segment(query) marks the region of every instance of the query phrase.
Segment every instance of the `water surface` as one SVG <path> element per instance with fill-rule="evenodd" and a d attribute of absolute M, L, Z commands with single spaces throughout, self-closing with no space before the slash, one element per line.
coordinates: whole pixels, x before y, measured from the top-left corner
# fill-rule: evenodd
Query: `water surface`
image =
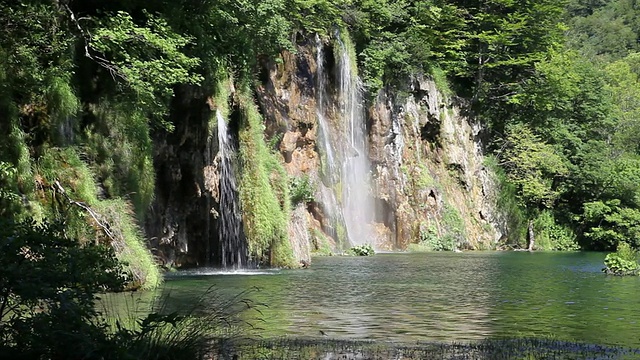
<path fill-rule="evenodd" d="M 561 340 L 640 347 L 640 277 L 609 277 L 600 272 L 605 254 L 582 253 L 475 252 L 464 253 L 379 254 L 372 257 L 330 257 L 314 258 L 312 268 L 304 270 L 265 270 L 226 272 L 210 269 L 175 273 L 168 276 L 162 291 L 168 298 L 167 302 L 187 306 L 196 301 L 205 290 L 214 284 L 217 293 L 233 295 L 253 287 L 260 289 L 248 295 L 254 300 L 268 304 L 262 309 L 260 334 L 266 338 L 283 336 L 304 337 L 320 337 L 322 333 L 334 339 L 368 339 L 408 343 L 418 341 L 465 341 L 499 337 L 549 337 Z"/>

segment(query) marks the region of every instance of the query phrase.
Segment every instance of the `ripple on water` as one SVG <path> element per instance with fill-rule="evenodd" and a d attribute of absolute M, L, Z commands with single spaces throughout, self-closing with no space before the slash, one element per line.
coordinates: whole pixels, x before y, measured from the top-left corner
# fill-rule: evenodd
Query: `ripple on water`
<path fill-rule="evenodd" d="M 262 312 L 261 335 L 265 337 L 291 336 L 302 337 L 317 337 L 320 331 L 340 339 L 368 339 L 409 343 L 428 340 L 467 341 L 507 336 L 551 337 L 562 340 L 638 347 L 640 330 L 640 279 L 626 279 L 607 277 L 598 271 L 605 255 L 572 253 L 472 253 L 382 254 L 366 258 L 340 257 L 315 258 L 311 268 L 306 270 L 240 270 L 200 269 L 169 274 L 167 287 L 173 287 L 171 295 L 177 301 L 197 299 L 202 290 L 214 284 L 222 293 L 234 295 L 252 287 L 260 287 L 260 291 L 250 294 L 256 301 L 268 305 Z"/>

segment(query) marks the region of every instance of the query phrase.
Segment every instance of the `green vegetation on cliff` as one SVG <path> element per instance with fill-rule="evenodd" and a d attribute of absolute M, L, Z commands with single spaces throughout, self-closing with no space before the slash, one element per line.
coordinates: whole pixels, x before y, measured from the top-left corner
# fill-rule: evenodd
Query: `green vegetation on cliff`
<path fill-rule="evenodd" d="M 290 210 L 289 183 L 288 176 L 275 154 L 270 151 L 265 142 L 262 119 L 252 98 L 248 96 L 249 90 L 245 88 L 239 97 L 240 112 L 242 117 L 242 127 L 240 131 L 240 148 L 242 163 L 242 173 L 240 183 L 240 196 L 243 207 L 244 228 L 248 243 L 250 256 L 259 262 L 263 262 L 278 267 L 292 267 L 296 266 L 288 236 L 288 218 Z"/>
<path fill-rule="evenodd" d="M 0 24 L 5 30 L 0 40 L 0 132 L 7 136 L 0 146 L 0 215 L 16 219 L 65 219 L 68 233 L 81 241 L 101 241 L 112 244 L 127 261 L 142 284 L 158 277 L 140 228 L 148 215 L 156 189 L 153 138 L 170 137 L 181 117 L 172 109 L 182 88 L 195 89 L 206 96 L 215 94 L 230 72 L 245 85 L 228 84 L 243 89 L 218 101 L 229 102 L 242 117 L 240 135 L 243 173 L 241 191 L 246 229 L 253 257 L 280 266 L 292 265 L 286 224 L 290 206 L 289 179 L 265 143 L 263 124 L 251 89 L 265 61 L 276 59 L 279 51 L 295 49 L 293 41 L 317 31 L 323 37 L 334 36 L 336 28 L 349 33 L 365 88 L 372 99 L 382 87 L 402 89 L 406 78 L 415 73 L 431 74 L 441 83 L 449 83 L 453 94 L 468 99 L 468 112 L 481 121 L 487 141 L 503 174 L 501 204 L 516 210 L 509 223 L 519 228 L 529 220 L 539 237 L 538 246 L 548 249 L 573 249 L 576 242 L 584 249 L 615 249 L 621 242 L 640 247 L 640 111 L 638 38 L 638 10 L 627 0 L 603 2 L 533 0 L 529 1 L 492 0 L 481 3 L 462 0 L 379 1 L 285 0 L 231 2 L 155 1 L 79 1 L 27 0 L 0 3 Z M 514 230 L 510 242 L 523 244 L 525 231 Z M 104 230 L 113 227 L 121 242 Z"/>

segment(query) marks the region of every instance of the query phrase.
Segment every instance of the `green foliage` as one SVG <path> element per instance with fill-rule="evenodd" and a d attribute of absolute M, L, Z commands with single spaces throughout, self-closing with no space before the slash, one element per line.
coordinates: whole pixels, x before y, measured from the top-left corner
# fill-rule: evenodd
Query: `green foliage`
<path fill-rule="evenodd" d="M 292 178 L 290 184 L 290 190 L 289 190 L 291 201 L 293 207 L 299 203 L 308 203 L 314 201 L 314 197 L 315 189 L 311 181 L 307 175 Z"/>
<path fill-rule="evenodd" d="M 134 214 L 129 203 L 121 199 L 102 200 L 94 206 L 95 210 L 109 226 L 114 238 L 105 238 L 104 241 L 110 244 L 116 251 L 116 255 L 119 261 L 124 264 L 124 268 L 129 276 L 128 281 L 128 287 L 135 288 L 152 289 L 158 286 L 162 281 L 162 275 L 149 250 L 145 245 L 145 241 L 142 233 L 135 220 Z"/>
<path fill-rule="evenodd" d="M 488 156 L 484 158 L 484 163 L 494 175 L 494 180 L 498 190 L 497 198 L 493 200 L 498 209 L 506 218 L 507 228 L 509 232 L 508 237 L 512 242 L 518 242 L 524 239 L 527 228 L 527 219 L 526 214 L 517 196 L 517 191 L 516 186 L 509 181 L 504 169 L 499 166 L 497 159 L 493 156 Z"/>
<path fill-rule="evenodd" d="M 321 231 L 315 228 L 311 228 L 311 240 L 313 247 L 312 252 L 314 255 L 325 256 L 330 256 L 334 254 L 331 247 L 330 242 L 326 235 Z"/>
<path fill-rule="evenodd" d="M 286 5 L 291 20 L 298 29 L 302 29 L 312 33 L 314 32 L 321 34 L 329 30 L 333 27 L 342 23 L 341 10 L 336 1 L 326 0 L 289 0 Z"/>
<path fill-rule="evenodd" d="M 20 197 L 14 187 L 17 170 L 9 163 L 0 161 L 0 217 L 9 218 L 16 207 Z"/>
<path fill-rule="evenodd" d="M 419 242 L 416 244 L 410 244 L 409 251 L 415 252 L 428 251 L 442 251 L 446 250 L 451 244 L 447 244 L 443 243 L 443 238 L 439 236 L 437 228 L 433 225 L 428 225 L 425 223 L 421 223 L 419 226 Z M 455 243 L 451 245 L 455 248 Z M 451 237 L 446 240 L 452 239 Z"/>
<path fill-rule="evenodd" d="M 602 62 L 614 61 L 624 57 L 629 53 L 640 50 L 638 39 L 638 29 L 640 29 L 640 16 L 633 1 L 621 0 L 590 2 L 584 2 L 577 0 L 569 1 L 568 12 L 568 22 L 570 29 L 567 35 L 567 40 L 570 46 L 578 50 L 583 57 Z"/>
<path fill-rule="evenodd" d="M 440 228 L 435 225 L 424 222 L 420 223 L 417 229 L 417 234 L 418 242 L 409 245 L 408 250 L 412 252 L 435 251 L 453 251 L 457 249 L 458 245 L 465 241 L 466 231 L 464 221 L 457 210 L 447 203 L 442 214 L 442 219 L 440 224 Z"/>
<path fill-rule="evenodd" d="M 565 175 L 568 170 L 563 162 L 563 158 L 557 154 L 552 146 L 546 144 L 525 125 L 513 124 L 508 130 L 501 155 L 501 165 L 505 167 L 509 181 L 515 185 L 518 190 L 518 196 L 525 207 L 552 207 L 560 193 L 553 187 L 554 179 Z"/>
<path fill-rule="evenodd" d="M 77 240 L 66 238 L 61 224 L 37 223 L 31 221 L 19 223 L 0 220 L 0 352 L 6 357 L 24 359 L 196 359 L 214 353 L 220 344 L 216 339 L 223 337 L 228 339 L 239 334 L 248 317 L 240 315 L 259 306 L 245 298 L 247 291 L 231 298 L 218 295 L 210 289 L 202 295 L 202 301 L 195 308 L 174 310 L 161 306 L 143 318 L 135 314 L 128 314 L 129 319 L 117 318 L 114 324 L 97 310 L 98 292 L 122 290 L 125 280 L 123 269 L 111 248 L 91 244 L 81 245 Z M 208 315 L 196 314 L 206 303 Z"/>
<path fill-rule="evenodd" d="M 605 258 L 605 267 L 603 271 L 609 274 L 620 275 L 636 275 L 640 274 L 640 265 L 638 262 L 638 256 L 637 251 L 630 247 L 629 244 L 623 242 L 619 244 L 615 253 L 608 254 Z"/>
<path fill-rule="evenodd" d="M 566 226 L 561 225 L 557 223 L 552 212 L 548 210 L 543 211 L 535 218 L 534 223 L 536 247 L 541 250 L 554 251 L 574 251 L 579 249 L 579 246 L 576 240 L 576 236 L 572 230 Z"/>
<path fill-rule="evenodd" d="M 152 256 L 146 248 L 140 231 L 136 224 L 134 215 L 126 201 L 120 199 L 102 200 L 97 199 L 97 188 L 93 174 L 87 165 L 79 157 L 74 148 L 66 148 L 62 149 L 52 148 L 45 151 L 38 164 L 37 173 L 41 189 L 39 193 L 41 201 L 48 204 L 48 213 L 50 218 L 61 218 L 65 220 L 65 231 L 72 237 L 84 243 L 90 243 L 95 242 L 97 238 L 103 238 L 103 242 L 113 246 L 119 259 L 126 263 L 129 276 L 129 286 L 136 287 L 153 288 L 160 282 L 160 274 Z M 76 205 L 69 203 L 65 195 L 71 200 L 78 202 L 90 207 L 101 218 L 97 220 L 92 214 Z M 107 224 L 114 238 L 106 237 L 98 220 Z M 58 193 L 53 186 L 57 181 L 64 190 L 65 194 Z"/>
<path fill-rule="evenodd" d="M 454 93 L 452 89 L 446 73 L 442 68 L 433 66 L 430 70 L 430 74 L 439 92 L 445 96 L 450 97 L 454 96 Z"/>
<path fill-rule="evenodd" d="M 97 177 L 101 182 L 108 197 L 117 197 L 130 198 L 134 206 L 138 219 L 142 220 L 154 197 L 155 185 L 155 172 L 153 167 L 152 150 L 153 145 L 150 136 L 150 129 L 146 118 L 139 111 L 124 104 L 105 101 L 90 108 L 95 116 L 95 122 L 86 128 L 84 132 L 85 145 L 83 149 L 93 165 Z"/>
<path fill-rule="evenodd" d="M 4 355 L 19 355 L 23 358 L 79 358 L 90 352 L 92 346 L 103 339 L 101 329 L 91 321 L 97 314 L 94 306 L 95 294 L 100 291 L 121 289 L 124 283 L 123 272 L 111 248 L 88 244 L 82 245 L 76 240 L 67 238 L 59 224 L 37 224 L 32 221 L 20 223 L 2 221 L 0 228 L 0 347 Z"/>
<path fill-rule="evenodd" d="M 458 245 L 466 241 L 466 229 L 464 221 L 456 208 L 446 203 L 444 209 L 442 216 L 442 224 L 444 229 L 444 233 L 438 244 L 439 250 L 451 251 L 455 250 Z"/>
<path fill-rule="evenodd" d="M 359 245 L 351 247 L 347 252 L 349 254 L 355 256 L 372 256 L 375 254 L 375 250 L 373 248 L 370 244 L 362 244 L 364 245 Z"/>
<path fill-rule="evenodd" d="M 365 83 L 371 94 L 375 94 L 384 85 L 399 85 L 399 81 L 407 78 L 409 74 L 429 72 L 431 64 L 438 63 L 448 72 L 452 72 L 459 68 L 463 67 L 465 38 L 464 34 L 465 20 L 462 10 L 452 3 L 443 1 L 383 1 L 357 0 L 345 5 L 345 21 L 353 34 Z"/>
<path fill-rule="evenodd" d="M 44 151 L 37 164 L 37 176 L 41 178 L 44 186 L 49 186 L 58 181 L 71 198 L 92 205 L 98 203 L 97 194 L 97 189 L 94 174 L 85 162 L 81 160 L 79 155 L 75 148 L 68 147 L 66 148 L 49 148 Z"/>
<path fill-rule="evenodd" d="M 605 249 L 612 248 L 623 243 L 628 243 L 635 247 L 640 246 L 640 209 L 623 206 L 620 200 L 616 199 L 605 202 L 600 201 L 585 203 L 584 207 L 583 221 L 591 226 L 589 230 L 583 235 Z"/>
<path fill-rule="evenodd" d="M 268 150 L 264 137 L 262 119 L 252 99 L 244 93 L 241 99 L 241 105 L 242 127 L 240 131 L 240 147 L 242 167 L 242 173 L 240 183 L 240 197 L 243 213 L 244 228 L 248 243 L 250 256 L 257 261 L 280 267 L 291 267 L 295 265 L 292 251 L 288 236 L 288 215 L 290 207 L 288 176 L 274 154 Z"/>
<path fill-rule="evenodd" d="M 194 39 L 175 33 L 168 24 L 165 19 L 151 14 L 143 10 L 143 25 L 139 26 L 128 12 L 121 11 L 105 16 L 93 32 L 89 46 L 96 51 L 110 59 L 109 64 L 105 64 L 113 74 L 122 79 L 132 91 L 137 98 L 137 104 L 153 115 L 167 130 L 171 131 L 174 127 L 164 119 L 167 111 L 166 104 L 173 94 L 173 86 L 180 84 L 196 84 L 202 81 L 202 77 L 192 71 L 200 64 L 200 59 L 185 55 L 181 50 Z"/>

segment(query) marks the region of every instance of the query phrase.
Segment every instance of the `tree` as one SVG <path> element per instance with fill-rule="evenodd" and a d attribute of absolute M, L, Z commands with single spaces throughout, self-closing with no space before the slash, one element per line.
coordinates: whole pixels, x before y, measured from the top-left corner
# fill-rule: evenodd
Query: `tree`
<path fill-rule="evenodd" d="M 92 321 L 97 314 L 95 308 L 96 293 L 103 291 L 122 289 L 126 279 L 121 266 L 110 247 L 90 245 L 81 246 L 77 240 L 66 238 L 60 225 L 48 223 L 38 224 L 33 221 L 18 223 L 2 220 L 0 226 L 0 352 L 10 357 L 30 358 L 71 359 L 90 352 L 90 348 L 96 346 L 103 340 L 104 330 Z"/>
<path fill-rule="evenodd" d="M 561 193 L 557 188 L 557 179 L 567 175 L 568 171 L 563 158 L 557 154 L 553 146 L 543 142 L 540 137 L 534 134 L 528 126 L 521 124 L 513 124 L 508 129 L 500 155 L 500 165 L 505 168 L 508 180 L 517 187 L 516 194 L 522 205 L 530 215 L 528 235 L 528 249 L 533 251 L 534 241 L 533 219 L 540 210 L 553 208 L 554 203 Z"/>

